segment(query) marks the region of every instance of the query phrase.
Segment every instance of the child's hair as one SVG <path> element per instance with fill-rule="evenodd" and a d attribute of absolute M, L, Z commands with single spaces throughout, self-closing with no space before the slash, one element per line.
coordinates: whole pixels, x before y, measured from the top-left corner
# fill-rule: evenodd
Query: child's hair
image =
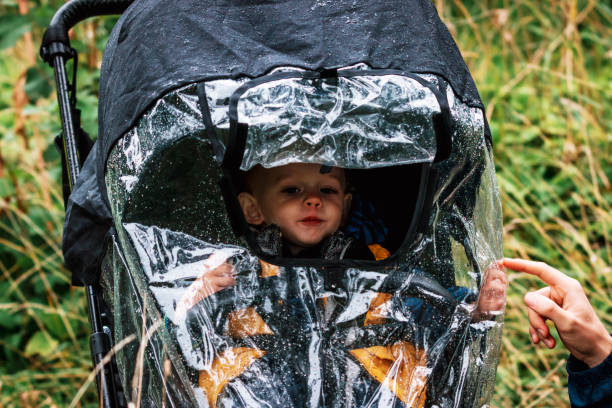
<path fill-rule="evenodd" d="M 237 193 L 245 192 L 253 194 L 253 180 L 254 174 L 257 170 L 258 167 L 262 167 L 259 165 L 257 165 L 246 171 L 240 170 L 237 172 L 236 183 Z"/>
<path fill-rule="evenodd" d="M 237 173 L 237 177 L 235 177 L 236 183 L 236 192 L 239 193 L 243 192 L 252 193 L 250 186 L 248 184 L 247 179 L 248 173 L 253 169 L 251 169 L 247 171 L 239 170 Z"/>
<path fill-rule="evenodd" d="M 252 194 L 252 179 L 254 172 L 261 165 L 257 165 L 246 171 L 240 170 L 237 172 L 236 183 L 236 189 L 237 193 L 246 192 Z M 351 181 L 352 177 L 352 170 L 343 168 L 344 172 L 345 180 L 345 193 L 355 193 L 356 191 L 354 185 Z M 331 166 L 322 165 L 322 172 L 328 172 L 327 168 L 331 168 Z"/>

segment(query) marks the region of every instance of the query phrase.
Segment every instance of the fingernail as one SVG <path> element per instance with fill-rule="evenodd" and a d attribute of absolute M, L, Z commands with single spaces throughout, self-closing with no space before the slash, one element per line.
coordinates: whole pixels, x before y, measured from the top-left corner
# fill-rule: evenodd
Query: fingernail
<path fill-rule="evenodd" d="M 538 339 L 538 337 L 534 332 L 531 336 L 532 341 L 534 344 L 537 343 Z"/>
<path fill-rule="evenodd" d="M 546 332 L 540 329 L 537 329 L 537 333 L 541 336 L 539 337 L 545 340 L 547 336 Z"/>
<path fill-rule="evenodd" d="M 553 340 L 550 338 L 545 338 L 544 341 L 545 345 L 549 348 L 552 348 L 554 345 Z"/>
<path fill-rule="evenodd" d="M 530 292 L 525 295 L 524 300 L 528 307 L 533 308 L 535 308 L 537 304 L 537 295 L 534 295 L 536 294 Z"/>

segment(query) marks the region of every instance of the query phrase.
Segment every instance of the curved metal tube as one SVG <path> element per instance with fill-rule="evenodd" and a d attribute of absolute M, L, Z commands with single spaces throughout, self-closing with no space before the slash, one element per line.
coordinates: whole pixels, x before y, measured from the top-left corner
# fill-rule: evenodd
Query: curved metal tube
<path fill-rule="evenodd" d="M 49 25 L 49 28 L 54 27 L 60 27 L 67 31 L 78 23 L 90 17 L 106 15 L 122 14 L 134 0 L 73 0 L 66 3 L 56 12 Z"/>

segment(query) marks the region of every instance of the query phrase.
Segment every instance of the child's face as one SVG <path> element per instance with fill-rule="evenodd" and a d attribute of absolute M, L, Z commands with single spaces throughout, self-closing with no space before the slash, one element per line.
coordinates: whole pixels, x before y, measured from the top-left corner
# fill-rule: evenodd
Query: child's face
<path fill-rule="evenodd" d="M 251 225 L 274 224 L 279 227 L 293 254 L 297 254 L 303 249 L 316 245 L 340 228 L 344 213 L 350 208 L 351 195 L 345 193 L 345 178 L 343 169 L 333 168 L 329 173 L 320 173 L 321 165 L 298 163 L 267 169 L 258 166 L 248 175 L 247 180 L 252 194 L 244 192 L 239 194 L 239 199 L 246 221 Z"/>

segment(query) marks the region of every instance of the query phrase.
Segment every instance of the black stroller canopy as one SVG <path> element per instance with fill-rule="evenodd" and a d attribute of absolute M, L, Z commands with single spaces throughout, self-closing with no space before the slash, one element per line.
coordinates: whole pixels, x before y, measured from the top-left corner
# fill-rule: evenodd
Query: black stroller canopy
<path fill-rule="evenodd" d="M 438 16 L 431 0 L 373 2 L 364 0 L 339 2 L 292 0 L 283 2 L 258 4 L 254 2 L 207 3 L 191 0 L 175 2 L 157 0 L 135 2 L 123 15 L 115 27 L 107 46 L 101 73 L 99 116 L 99 142 L 98 171 L 102 174 L 107 157 L 116 140 L 128 130 L 154 102 L 169 91 L 193 82 L 221 78 L 257 77 L 265 74 L 275 67 L 292 66 L 315 71 L 346 66 L 362 62 L 375 69 L 395 69 L 421 73 L 434 73 L 448 81 L 457 96 L 469 106 L 483 108 L 478 93 L 466 66 L 449 32 Z"/>

